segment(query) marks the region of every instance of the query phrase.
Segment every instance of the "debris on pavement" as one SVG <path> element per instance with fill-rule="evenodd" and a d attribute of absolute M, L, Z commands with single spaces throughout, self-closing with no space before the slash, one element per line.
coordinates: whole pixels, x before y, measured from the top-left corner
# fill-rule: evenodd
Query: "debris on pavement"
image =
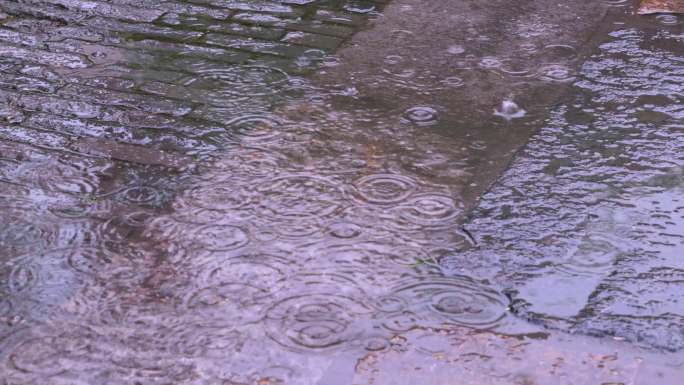
<path fill-rule="evenodd" d="M 644 15 L 648 14 L 661 13 L 684 13 L 684 0 L 642 0 L 639 8 L 638 13 Z"/>

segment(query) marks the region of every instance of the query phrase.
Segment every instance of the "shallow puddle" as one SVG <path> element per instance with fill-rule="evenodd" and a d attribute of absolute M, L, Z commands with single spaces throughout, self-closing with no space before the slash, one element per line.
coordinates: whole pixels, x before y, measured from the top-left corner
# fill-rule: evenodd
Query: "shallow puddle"
<path fill-rule="evenodd" d="M 458 378 L 469 384 L 675 384 L 683 368 L 682 315 L 678 305 L 682 267 L 677 252 L 682 246 L 682 19 L 627 16 L 628 1 L 572 6 L 562 13 L 542 1 L 508 12 L 502 0 L 486 10 L 476 3 L 350 1 L 158 1 L 0 0 L 0 215 L 0 384 L 439 384 Z"/>

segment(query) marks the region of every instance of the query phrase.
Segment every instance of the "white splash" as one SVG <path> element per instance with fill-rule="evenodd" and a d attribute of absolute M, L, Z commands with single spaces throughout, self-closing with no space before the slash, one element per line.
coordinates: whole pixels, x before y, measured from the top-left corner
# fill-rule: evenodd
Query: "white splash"
<path fill-rule="evenodd" d="M 511 121 L 512 119 L 521 118 L 526 115 L 526 111 L 518 106 L 515 102 L 508 100 L 504 100 L 501 105 L 500 110 L 495 110 L 493 115 L 499 116 L 503 118 L 508 121 Z"/>

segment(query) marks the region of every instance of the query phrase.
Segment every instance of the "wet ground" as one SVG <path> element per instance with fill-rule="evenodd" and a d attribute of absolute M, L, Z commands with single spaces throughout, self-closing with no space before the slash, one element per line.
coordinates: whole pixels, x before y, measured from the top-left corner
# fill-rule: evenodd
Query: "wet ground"
<path fill-rule="evenodd" d="M 680 384 L 684 368 L 683 246 L 684 240 L 684 18 L 674 15 L 634 16 L 635 3 L 620 0 L 560 5 L 543 0 L 520 2 L 372 1 L 147 0 L 0 0 L 0 215 L 0 384 L 7 384 L 565 384 Z"/>

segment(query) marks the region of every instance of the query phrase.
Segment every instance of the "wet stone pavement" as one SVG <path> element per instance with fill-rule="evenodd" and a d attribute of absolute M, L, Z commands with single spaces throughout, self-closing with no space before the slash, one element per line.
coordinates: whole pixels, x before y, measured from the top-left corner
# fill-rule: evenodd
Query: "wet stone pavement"
<path fill-rule="evenodd" d="M 684 221 L 684 18 L 672 15 L 634 17 L 634 3 L 622 0 L 558 6 L 539 0 L 517 7 L 503 0 L 489 7 L 474 1 L 176 0 L 0 0 L 0 384 L 218 384 L 222 385 L 315 384 L 680 384 L 684 367 L 684 312 L 682 304 Z"/>

